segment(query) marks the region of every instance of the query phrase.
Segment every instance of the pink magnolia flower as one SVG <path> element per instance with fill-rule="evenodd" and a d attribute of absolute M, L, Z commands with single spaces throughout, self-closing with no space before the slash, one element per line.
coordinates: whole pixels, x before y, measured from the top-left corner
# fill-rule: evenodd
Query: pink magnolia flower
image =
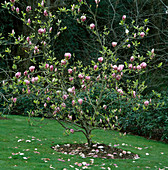
<path fill-rule="evenodd" d="M 28 68 L 30 69 L 29 70 L 32 72 L 34 71 L 35 67 L 36 66 L 32 66 Z"/>
<path fill-rule="evenodd" d="M 62 60 L 61 61 L 61 65 L 65 65 L 66 64 L 66 60 L 64 59 Z"/>
<path fill-rule="evenodd" d="M 37 82 L 38 81 L 38 77 L 36 77 L 33 79 Z"/>
<path fill-rule="evenodd" d="M 142 38 L 146 35 L 145 34 L 144 32 L 141 32 L 140 35 Z"/>
<path fill-rule="evenodd" d="M 13 102 L 16 103 L 17 99 L 18 98 L 13 98 Z"/>
<path fill-rule="evenodd" d="M 120 80 L 121 79 L 121 75 L 117 75 L 116 78 L 116 80 Z"/>
<path fill-rule="evenodd" d="M 28 73 L 26 70 L 24 73 L 25 77 Z"/>
<path fill-rule="evenodd" d="M 44 12 L 44 16 L 48 16 L 48 13 L 45 9 Z"/>
<path fill-rule="evenodd" d="M 75 100 L 72 100 L 72 106 L 76 105 L 75 104 Z"/>
<path fill-rule="evenodd" d="M 146 68 L 147 64 L 144 62 L 143 62 L 140 64 L 141 68 Z"/>
<path fill-rule="evenodd" d="M 29 80 L 25 80 L 23 81 L 27 84 L 26 85 L 30 84 L 30 81 Z"/>
<path fill-rule="evenodd" d="M 98 60 L 100 63 L 103 61 L 103 57 L 99 57 Z"/>
<path fill-rule="evenodd" d="M 133 65 L 131 64 L 129 64 L 128 68 L 131 69 L 133 68 Z"/>
<path fill-rule="evenodd" d="M 50 101 L 50 97 L 47 97 L 47 101 Z"/>
<path fill-rule="evenodd" d="M 95 28 L 95 24 L 91 23 L 93 24 L 90 24 L 90 29 L 94 29 Z"/>
<path fill-rule="evenodd" d="M 97 5 L 100 1 L 101 0 L 95 0 L 95 2 Z"/>
<path fill-rule="evenodd" d="M 112 42 L 112 46 L 115 47 L 117 46 L 117 42 Z"/>
<path fill-rule="evenodd" d="M 136 96 L 136 92 L 134 90 L 133 92 L 133 96 L 135 99 Z"/>
<path fill-rule="evenodd" d="M 68 95 L 63 95 L 62 99 L 63 98 L 65 101 L 68 97 Z"/>
<path fill-rule="evenodd" d="M 71 53 L 65 53 L 64 55 L 65 59 L 69 60 L 71 57 Z"/>
<path fill-rule="evenodd" d="M 53 65 L 50 65 L 50 71 L 53 71 Z"/>
<path fill-rule="evenodd" d="M 73 4 L 71 9 L 73 12 L 75 8 L 75 4 Z"/>
<path fill-rule="evenodd" d="M 103 105 L 103 107 L 106 111 L 107 108 L 107 105 Z"/>
<path fill-rule="evenodd" d="M 73 70 L 72 69 L 68 69 L 68 73 L 71 74 L 72 74 Z"/>
<path fill-rule="evenodd" d="M 112 66 L 114 70 L 117 70 L 118 66 L 117 68 L 117 65 L 113 65 L 115 66 Z"/>
<path fill-rule="evenodd" d="M 15 3 L 15 0 L 10 0 L 11 3 Z"/>
<path fill-rule="evenodd" d="M 96 70 L 98 66 L 96 65 L 94 65 L 94 70 Z"/>
<path fill-rule="evenodd" d="M 82 78 L 83 80 L 84 76 L 83 74 L 79 74 L 78 76 L 81 80 Z"/>
<path fill-rule="evenodd" d="M 46 102 L 44 105 L 45 109 L 47 105 L 47 104 Z"/>
<path fill-rule="evenodd" d="M 27 22 L 30 24 L 31 22 L 30 17 Z"/>
<path fill-rule="evenodd" d="M 120 65 L 117 67 L 117 71 L 121 72 L 123 70 L 124 66 L 125 65 Z"/>
<path fill-rule="evenodd" d="M 74 132 L 74 129 L 70 129 L 70 131 L 73 135 Z"/>
<path fill-rule="evenodd" d="M 126 17 L 126 15 L 123 15 L 122 18 L 123 21 L 125 21 Z"/>
<path fill-rule="evenodd" d="M 112 76 L 114 79 L 116 77 L 115 73 L 113 73 Z"/>
<path fill-rule="evenodd" d="M 45 27 L 43 33 L 46 33 L 46 29 Z"/>
<path fill-rule="evenodd" d="M 19 8 L 17 6 L 16 11 L 19 15 Z"/>
<path fill-rule="evenodd" d="M 151 51 L 152 54 L 154 54 L 154 47 Z"/>
<path fill-rule="evenodd" d="M 73 79 L 75 78 L 71 77 L 70 76 L 69 81 L 73 81 Z"/>
<path fill-rule="evenodd" d="M 47 70 L 49 68 L 49 64 L 46 64 L 45 67 Z"/>
<path fill-rule="evenodd" d="M 119 94 L 120 93 L 122 96 L 123 94 L 123 93 L 122 89 L 119 89 L 117 90 Z"/>
<path fill-rule="evenodd" d="M 78 103 L 81 104 L 83 103 L 83 101 L 80 97 L 80 99 L 78 99 Z"/>
<path fill-rule="evenodd" d="M 141 66 L 139 64 L 137 67 L 137 70 L 141 70 Z"/>
<path fill-rule="evenodd" d="M 43 28 L 39 28 L 41 29 L 38 29 L 38 33 L 40 34 L 44 33 L 44 29 Z"/>
<path fill-rule="evenodd" d="M 90 76 L 86 76 L 85 78 L 86 80 L 90 80 Z"/>
<path fill-rule="evenodd" d="M 31 10 L 31 6 L 27 6 L 26 8 L 26 12 L 30 12 Z"/>
<path fill-rule="evenodd" d="M 51 34 L 52 30 L 52 27 L 50 27 L 49 31 Z"/>
<path fill-rule="evenodd" d="M 30 38 L 28 37 L 26 39 L 28 43 L 30 40 Z"/>
<path fill-rule="evenodd" d="M 145 101 L 144 104 L 146 106 L 150 105 L 149 104 L 149 101 Z"/>
<path fill-rule="evenodd" d="M 15 6 L 12 6 L 11 9 L 13 12 L 15 10 Z"/>
<path fill-rule="evenodd" d="M 129 44 L 126 46 L 129 48 L 132 46 Z"/>
<path fill-rule="evenodd" d="M 130 59 L 131 62 L 135 61 L 134 60 L 134 56 L 131 56 Z"/>
<path fill-rule="evenodd" d="M 21 76 L 21 72 L 17 72 L 15 75 L 16 78 L 19 78 Z"/>
<path fill-rule="evenodd" d="M 31 82 L 34 83 L 35 81 L 34 77 L 32 77 Z"/>
<path fill-rule="evenodd" d="M 86 16 L 82 15 L 84 16 L 81 16 L 80 20 L 81 18 L 81 21 L 85 22 L 84 21 L 86 20 Z"/>
<path fill-rule="evenodd" d="M 137 67 L 135 66 L 133 66 L 133 70 L 136 70 Z"/>
<path fill-rule="evenodd" d="M 43 8 L 44 6 L 44 1 L 42 0 L 41 5 Z"/>

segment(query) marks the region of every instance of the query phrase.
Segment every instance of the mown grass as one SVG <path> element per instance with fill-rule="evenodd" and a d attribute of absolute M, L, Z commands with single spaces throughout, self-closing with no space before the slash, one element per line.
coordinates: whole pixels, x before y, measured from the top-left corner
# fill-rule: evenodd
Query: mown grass
<path fill-rule="evenodd" d="M 74 168 L 82 169 L 85 165 L 81 166 L 75 165 L 76 162 L 80 163 L 85 162 L 91 164 L 91 160 L 89 159 L 94 159 L 94 163 L 88 166 L 88 168 L 95 170 L 102 169 L 115 169 L 115 168 L 123 170 L 128 169 L 128 170 L 137 169 L 144 169 L 148 168 L 153 169 L 168 169 L 168 145 L 157 141 L 148 140 L 142 137 L 137 136 L 129 135 L 124 136 L 119 133 L 114 131 L 110 131 L 98 130 L 93 131 L 93 140 L 96 142 L 110 144 L 119 144 L 119 148 L 128 151 L 128 150 L 139 155 L 141 159 L 131 160 L 108 159 L 92 158 L 82 158 L 78 156 L 65 155 L 61 153 L 57 153 L 52 150 L 51 146 L 55 144 L 72 143 L 85 143 L 86 139 L 84 138 L 83 134 L 79 133 L 72 134 L 68 136 L 63 135 L 64 129 L 54 120 L 48 119 L 44 119 L 40 125 L 34 126 L 30 126 L 27 121 L 28 117 L 18 116 L 8 116 L 9 120 L 0 120 L 0 169 L 2 170 L 19 169 L 24 170 L 41 169 L 39 170 L 48 169 L 76 169 Z M 41 119 L 37 118 L 35 120 L 39 121 Z M 20 153 L 17 155 L 13 154 Z M 19 142 L 19 140 L 23 140 Z"/>

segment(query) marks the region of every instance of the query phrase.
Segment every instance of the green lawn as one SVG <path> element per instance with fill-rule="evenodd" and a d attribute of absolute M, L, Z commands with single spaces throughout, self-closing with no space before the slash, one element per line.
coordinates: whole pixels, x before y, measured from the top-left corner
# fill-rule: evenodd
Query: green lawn
<path fill-rule="evenodd" d="M 94 138 L 92 139 L 96 142 L 109 144 L 110 142 L 112 145 L 119 144 L 119 148 L 128 151 L 128 150 L 139 155 L 141 159 L 131 160 L 107 159 L 93 158 L 95 163 L 91 164 L 91 158 L 82 158 L 78 156 L 65 155 L 61 153 L 57 153 L 52 150 L 51 146 L 55 144 L 72 143 L 86 143 L 86 139 L 84 138 L 83 134 L 79 133 L 72 134 L 68 136 L 64 135 L 63 136 L 64 130 L 55 120 L 44 119 L 41 124 L 34 126 L 30 126 L 27 121 L 28 117 L 18 116 L 8 116 L 9 120 L 0 120 L 0 170 L 21 169 L 19 170 L 46 169 L 74 169 L 76 168 L 81 169 L 85 167 L 84 165 L 78 167 L 79 163 L 85 162 L 89 164 L 88 168 L 97 170 L 100 169 L 119 169 L 123 170 L 128 169 L 128 170 L 137 169 L 148 169 L 146 168 L 155 169 L 168 169 L 168 145 L 164 143 L 145 139 L 145 138 L 137 136 L 129 135 L 124 136 L 119 134 L 118 132 L 111 131 L 97 130 L 93 131 Z M 40 120 L 38 117 L 36 120 Z"/>

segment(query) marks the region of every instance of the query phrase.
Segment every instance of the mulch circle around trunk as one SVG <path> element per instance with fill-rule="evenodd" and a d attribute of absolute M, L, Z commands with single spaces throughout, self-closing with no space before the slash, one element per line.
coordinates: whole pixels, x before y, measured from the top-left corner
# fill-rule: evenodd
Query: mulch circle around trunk
<path fill-rule="evenodd" d="M 113 159 L 137 159 L 140 157 L 136 154 L 134 154 L 129 151 L 127 151 L 120 149 L 116 147 L 111 147 L 110 145 L 102 144 L 93 144 L 92 148 L 88 147 L 88 146 L 87 142 L 86 144 L 69 144 L 57 145 L 50 147 L 53 149 L 57 152 L 60 152 L 64 154 L 74 155 L 78 155 L 82 157 L 82 158 L 91 157 L 96 158 Z"/>

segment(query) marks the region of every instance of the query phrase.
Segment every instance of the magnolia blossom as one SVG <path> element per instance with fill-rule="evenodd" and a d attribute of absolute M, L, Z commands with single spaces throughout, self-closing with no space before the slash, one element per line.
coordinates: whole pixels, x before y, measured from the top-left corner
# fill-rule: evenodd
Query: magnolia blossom
<path fill-rule="evenodd" d="M 150 105 L 149 104 L 149 101 L 145 101 L 144 104 L 146 106 Z"/>
<path fill-rule="evenodd" d="M 90 76 L 86 76 L 85 78 L 86 80 L 90 80 Z"/>
<path fill-rule="evenodd" d="M 135 66 L 133 66 L 133 70 L 136 70 L 137 67 Z"/>
<path fill-rule="evenodd" d="M 90 24 L 90 29 L 94 29 L 95 28 L 95 24 L 91 23 L 93 24 Z"/>
<path fill-rule="evenodd" d="M 126 15 L 123 15 L 122 18 L 123 21 L 125 21 L 126 17 Z"/>
<path fill-rule="evenodd" d="M 144 62 L 143 62 L 140 64 L 141 68 L 146 68 L 147 64 Z"/>
<path fill-rule="evenodd" d="M 50 97 L 47 97 L 47 101 L 50 101 Z"/>
<path fill-rule="evenodd" d="M 65 100 L 68 98 L 68 95 L 65 94 L 65 96 L 64 94 L 62 98 Z"/>
<path fill-rule="evenodd" d="M 117 70 L 118 66 L 117 68 L 117 65 L 113 65 L 115 66 L 112 66 L 114 70 Z"/>
<path fill-rule="evenodd" d="M 45 33 L 45 30 L 43 28 L 39 28 L 41 29 L 38 29 L 38 33 L 40 34 Z"/>
<path fill-rule="evenodd" d="M 52 30 L 52 27 L 50 27 L 49 31 L 51 34 Z"/>
<path fill-rule="evenodd" d="M 118 93 L 121 93 L 119 94 L 123 95 L 123 93 L 122 89 L 117 89 Z"/>
<path fill-rule="evenodd" d="M 129 48 L 132 46 L 129 44 L 126 46 Z"/>
<path fill-rule="evenodd" d="M 26 8 L 26 12 L 30 12 L 31 10 L 31 6 L 27 6 Z"/>
<path fill-rule="evenodd" d="M 140 35 L 142 38 L 146 35 L 145 34 L 144 32 L 141 32 Z"/>
<path fill-rule="evenodd" d="M 86 16 L 82 15 L 84 16 L 81 16 L 80 20 L 81 18 L 81 21 L 85 22 L 84 21 L 86 20 Z"/>
<path fill-rule="evenodd" d="M 137 67 L 137 70 L 141 70 L 141 66 L 139 64 Z"/>
<path fill-rule="evenodd" d="M 53 71 L 53 65 L 50 65 L 50 71 Z"/>
<path fill-rule="evenodd" d="M 116 77 L 115 73 L 113 73 L 112 76 L 114 79 Z"/>
<path fill-rule="evenodd" d="M 16 11 L 18 14 L 19 12 L 19 8 L 17 6 Z"/>
<path fill-rule="evenodd" d="M 121 79 L 121 75 L 117 75 L 116 78 L 116 80 L 120 80 Z"/>
<path fill-rule="evenodd" d="M 134 90 L 133 92 L 133 96 L 135 99 L 136 96 L 136 92 Z"/>
<path fill-rule="evenodd" d="M 10 0 L 11 3 L 15 3 L 15 0 Z"/>
<path fill-rule="evenodd" d="M 84 76 L 83 74 L 79 74 L 78 76 L 81 80 L 82 78 L 83 80 Z"/>
<path fill-rule="evenodd" d="M 65 52 L 64 57 L 69 60 L 71 57 L 71 53 L 66 53 Z"/>
<path fill-rule="evenodd" d="M 83 100 L 80 98 L 79 100 L 78 98 L 78 103 L 81 104 L 82 104 Z"/>
<path fill-rule="evenodd" d="M 75 8 L 75 4 L 73 4 L 71 9 L 73 12 Z"/>
<path fill-rule="evenodd" d="M 44 12 L 44 16 L 48 16 L 48 13 L 45 9 Z"/>
<path fill-rule="evenodd" d="M 125 33 L 128 34 L 129 32 L 128 28 L 127 30 L 126 28 Z"/>
<path fill-rule="evenodd" d="M 44 106 L 45 108 L 47 105 L 47 103 L 45 103 Z"/>
<path fill-rule="evenodd" d="M 134 56 L 131 56 L 130 59 L 131 62 L 135 61 L 134 60 Z"/>
<path fill-rule="evenodd" d="M 116 47 L 117 43 L 118 42 L 112 42 L 112 46 L 115 47 Z"/>
<path fill-rule="evenodd" d="M 129 64 L 128 68 L 131 69 L 133 68 L 133 65 L 131 64 Z"/>
<path fill-rule="evenodd" d="M 70 131 L 73 135 L 74 132 L 74 129 L 70 129 Z"/>
<path fill-rule="evenodd" d="M 101 0 L 95 0 L 95 2 L 97 5 L 100 1 Z"/>
<path fill-rule="evenodd" d="M 94 70 L 96 70 L 98 66 L 96 65 L 94 65 Z"/>
<path fill-rule="evenodd" d="M 103 57 L 99 57 L 98 60 L 100 63 L 103 61 Z"/>
<path fill-rule="evenodd" d="M 64 59 L 62 60 L 61 61 L 61 65 L 65 65 L 66 64 L 66 60 Z"/>
<path fill-rule="evenodd" d="M 72 100 L 72 106 L 76 105 L 75 104 L 75 100 Z"/>
<path fill-rule="evenodd" d="M 44 1 L 42 0 L 41 5 L 43 8 L 44 6 Z"/>
<path fill-rule="evenodd" d="M 125 65 L 119 65 L 117 68 L 117 69 L 119 72 L 123 70 L 124 66 Z"/>
<path fill-rule="evenodd" d="M 12 12 L 13 11 L 15 10 L 15 6 L 13 5 L 11 8 Z"/>
<path fill-rule="evenodd" d="M 36 66 L 32 66 L 28 68 L 30 69 L 29 70 L 32 72 L 34 71 L 35 67 Z"/>
<path fill-rule="evenodd" d="M 28 73 L 26 70 L 24 73 L 25 77 Z"/>
<path fill-rule="evenodd" d="M 33 79 L 37 82 L 38 81 L 38 77 L 36 77 Z"/>
<path fill-rule="evenodd" d="M 73 81 L 74 78 L 73 77 L 69 77 L 69 81 Z"/>
<path fill-rule="evenodd" d="M 68 73 L 71 74 L 72 74 L 73 70 L 72 69 L 68 69 Z"/>
<path fill-rule="evenodd" d="M 106 111 L 107 108 L 107 105 L 103 105 L 103 107 Z"/>
<path fill-rule="evenodd" d="M 30 84 L 30 81 L 29 80 L 25 80 L 23 81 L 27 84 L 26 85 Z"/>
<path fill-rule="evenodd" d="M 26 39 L 28 43 L 30 40 L 30 38 L 28 37 Z"/>
<path fill-rule="evenodd" d="M 17 99 L 18 98 L 13 98 L 13 102 L 16 103 Z"/>
<path fill-rule="evenodd" d="M 45 67 L 47 70 L 49 68 L 49 64 L 46 64 Z"/>
<path fill-rule="evenodd" d="M 35 78 L 33 77 L 32 76 L 31 82 L 34 83 L 35 82 Z"/>
<path fill-rule="evenodd" d="M 151 51 L 152 54 L 154 54 L 154 47 Z"/>
<path fill-rule="evenodd" d="M 28 22 L 29 25 L 31 22 L 30 17 L 27 22 Z"/>
<path fill-rule="evenodd" d="M 21 72 L 17 72 L 15 75 L 16 78 L 19 78 L 21 76 Z"/>
<path fill-rule="evenodd" d="M 65 105 L 67 104 L 63 103 L 60 105 L 64 108 L 67 106 Z"/>

